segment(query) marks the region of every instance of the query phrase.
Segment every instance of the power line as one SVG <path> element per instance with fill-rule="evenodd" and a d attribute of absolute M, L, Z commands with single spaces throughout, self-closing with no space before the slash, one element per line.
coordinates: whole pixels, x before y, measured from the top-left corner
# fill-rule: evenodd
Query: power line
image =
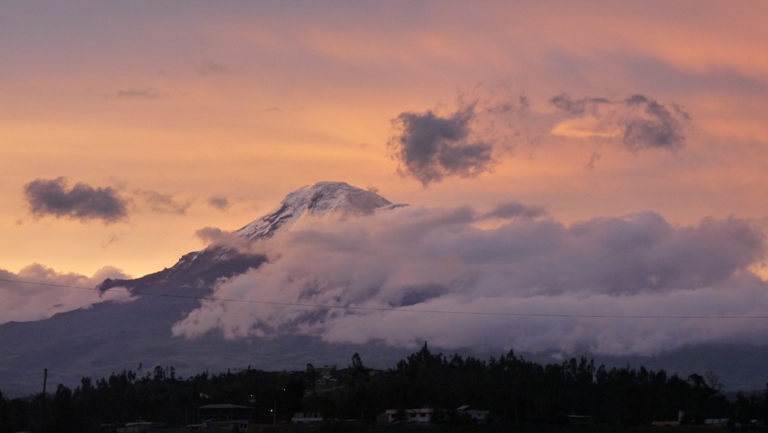
<path fill-rule="evenodd" d="M 488 312 L 418 309 L 404 308 L 368 307 L 287 302 L 223 298 L 219 297 L 133 291 L 121 286 L 117 286 L 107 290 L 121 289 L 130 294 L 160 297 L 238 303 L 244 303 L 260 305 L 283 306 L 292 306 L 305 308 L 328 309 L 337 309 L 359 311 L 404 312 L 412 313 L 490 316 L 515 317 L 564 318 L 607 319 L 674 319 L 683 320 L 687 319 L 708 320 L 763 320 L 768 319 L 768 315 L 751 316 L 739 315 L 723 315 L 719 316 L 699 315 L 636 315 L 544 313 Z M 60 288 L 75 289 L 91 291 L 101 291 L 97 288 L 51 283 L 35 282 L 0 278 L 0 281 Z"/>

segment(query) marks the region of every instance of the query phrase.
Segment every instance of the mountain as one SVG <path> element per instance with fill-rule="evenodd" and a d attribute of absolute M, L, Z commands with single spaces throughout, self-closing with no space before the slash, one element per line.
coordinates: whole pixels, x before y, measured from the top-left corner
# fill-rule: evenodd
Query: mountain
<path fill-rule="evenodd" d="M 262 369 L 303 369 L 308 362 L 319 364 L 347 363 L 353 353 L 360 351 L 360 347 L 349 345 L 329 345 L 308 337 L 284 337 L 273 339 L 225 340 L 214 334 L 191 340 L 171 336 L 171 326 L 201 304 L 199 297 L 210 295 L 217 280 L 234 276 L 260 266 L 268 259 L 264 255 L 245 253 L 226 245 L 213 245 L 205 249 L 185 254 L 170 268 L 131 280 L 107 279 L 97 287 L 103 291 L 123 286 L 135 294 L 136 300 L 127 303 L 103 302 L 90 307 L 57 314 L 48 319 L 32 322 L 11 322 L 0 325 L 0 390 L 7 395 L 19 395 L 39 391 L 42 384 L 42 370 L 48 368 L 50 383 L 75 386 L 84 375 L 98 378 L 126 369 L 137 370 L 140 363 L 148 371 L 156 365 L 173 366 L 180 375 L 195 374 L 208 369 L 214 372 L 251 366 Z M 349 215 L 364 215 L 404 206 L 392 203 L 377 194 L 339 182 L 322 182 L 293 191 L 272 211 L 231 234 L 233 239 L 251 242 L 268 237 L 288 228 L 302 217 L 336 214 L 342 219 Z M 368 356 L 394 360 L 406 354 L 401 350 L 371 345 Z"/>
<path fill-rule="evenodd" d="M 344 182 L 319 182 L 313 185 L 303 187 L 289 194 L 275 209 L 231 234 L 230 238 L 250 242 L 275 235 L 278 231 L 286 229 L 304 216 L 322 216 L 328 214 L 336 214 L 340 216 L 370 214 L 377 210 L 387 210 L 407 205 L 394 204 L 375 193 L 351 186 Z M 210 293 L 216 280 L 244 273 L 249 269 L 259 267 L 266 259 L 263 255 L 245 254 L 229 246 L 213 245 L 203 250 L 189 253 L 181 257 L 179 261 L 170 268 L 133 280 L 108 279 L 98 286 L 100 290 L 105 291 L 115 287 L 125 287 L 131 290 L 153 288 L 152 293 L 177 293 L 182 292 L 187 295 L 202 296 Z"/>
<path fill-rule="evenodd" d="M 337 216 L 341 225 L 348 216 L 386 212 L 404 205 L 394 204 L 379 195 L 339 182 L 321 182 L 290 193 L 273 211 L 231 233 L 224 241 L 184 255 L 173 266 L 139 278 L 128 280 L 106 280 L 98 286 L 102 292 L 122 286 L 133 292 L 135 300 L 123 303 L 103 302 L 90 307 L 58 314 L 46 320 L 19 323 L 11 322 L 0 325 L 0 389 L 5 395 L 18 396 L 40 391 L 44 367 L 48 369 L 50 390 L 60 383 L 74 387 L 84 375 L 97 379 L 128 368 L 144 376 L 157 365 L 175 368 L 177 375 L 184 377 L 204 371 L 219 372 L 250 367 L 268 370 L 301 370 L 307 363 L 348 365 L 352 353 L 360 353 L 367 365 L 380 368 L 391 366 L 409 354 L 410 350 L 372 343 L 363 345 L 325 343 L 315 337 L 290 335 L 277 338 L 253 338 L 228 340 L 213 331 L 191 340 L 172 336 L 171 327 L 201 305 L 200 297 L 211 295 L 217 280 L 238 275 L 265 264 L 268 259 L 264 255 L 248 253 L 231 245 L 245 244 L 278 235 L 303 218 L 310 216 Z M 762 389 L 766 384 L 754 382 L 756 375 L 768 362 L 768 347 L 739 345 L 710 344 L 688 347 L 650 357 L 623 357 L 595 356 L 595 363 L 609 366 L 644 366 L 686 376 L 692 373 L 716 372 L 726 389 Z M 468 349 L 455 351 L 486 359 L 500 354 L 500 349 L 488 348 L 483 351 Z M 515 352 L 527 359 L 542 362 L 561 362 L 556 358 Z"/>
<path fill-rule="evenodd" d="M 330 213 L 338 213 L 342 215 L 355 214 L 370 214 L 379 209 L 391 209 L 405 205 L 392 203 L 375 193 L 351 186 L 343 182 L 319 182 L 311 186 L 306 186 L 287 195 L 285 199 L 274 209 L 266 215 L 248 224 L 234 233 L 236 237 L 251 241 L 270 236 L 280 229 L 291 225 L 304 215 L 315 216 L 320 216 Z"/>

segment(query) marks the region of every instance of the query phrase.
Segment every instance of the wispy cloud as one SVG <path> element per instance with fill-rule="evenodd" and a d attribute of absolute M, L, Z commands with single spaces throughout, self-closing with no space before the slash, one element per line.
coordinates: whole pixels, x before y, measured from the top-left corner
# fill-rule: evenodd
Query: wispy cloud
<path fill-rule="evenodd" d="M 678 104 L 672 103 L 666 106 L 641 94 L 637 94 L 626 98 L 624 102 L 629 112 L 622 117 L 621 124 L 624 132 L 623 137 L 623 142 L 629 149 L 634 150 L 645 148 L 664 148 L 674 150 L 685 146 L 686 139 L 684 133 L 684 128 L 690 120 L 690 115 Z"/>
<path fill-rule="evenodd" d="M 544 216 L 548 213 L 543 206 L 535 206 L 525 205 L 516 201 L 510 202 L 497 205 L 495 208 L 488 212 L 480 215 L 480 219 L 495 218 L 505 219 L 518 218 L 534 218 Z"/>
<path fill-rule="evenodd" d="M 193 200 L 178 201 L 173 194 L 165 194 L 150 190 L 136 190 L 135 193 L 138 197 L 142 198 L 152 211 L 163 213 L 170 213 L 182 215 L 186 213 L 187 209 L 192 205 Z"/>
<path fill-rule="evenodd" d="M 115 97 L 123 99 L 158 99 L 162 97 L 163 93 L 155 89 L 151 88 L 130 88 L 126 89 L 121 89 L 116 92 Z"/>
<path fill-rule="evenodd" d="M 399 164 L 398 170 L 401 175 L 416 178 L 425 187 L 449 177 L 473 178 L 492 171 L 494 166 L 521 144 L 536 147 L 545 137 L 547 128 L 551 134 L 580 139 L 604 139 L 620 141 L 626 149 L 633 152 L 649 149 L 663 149 L 674 153 L 686 146 L 686 132 L 692 119 L 681 105 L 671 102 L 665 104 L 642 94 L 634 94 L 618 101 L 603 97 L 573 98 L 564 92 L 549 99 L 549 104 L 556 108 L 558 114 L 567 118 L 554 123 L 551 113 L 531 112 L 531 102 L 526 96 L 505 94 L 489 96 L 481 93 L 468 103 L 459 98 L 458 107 L 453 113 L 443 114 L 430 110 L 422 112 L 404 111 L 392 120 L 393 133 L 388 142 L 393 157 Z M 594 151 L 585 168 L 592 169 L 600 158 L 600 154 Z M 550 125 L 537 132 L 532 133 L 546 124 Z"/>
<path fill-rule="evenodd" d="M 210 206 L 222 211 L 224 211 L 228 209 L 230 205 L 229 201 L 226 196 L 217 195 L 215 196 L 209 197 L 208 202 Z"/>
<path fill-rule="evenodd" d="M 211 227 L 205 227 L 200 229 L 195 232 L 196 237 L 202 241 L 207 244 L 215 244 L 229 236 L 230 232 L 225 231 L 219 228 Z"/>
<path fill-rule="evenodd" d="M 552 98 L 549 102 L 559 110 L 564 113 L 572 115 L 576 115 L 591 114 L 596 115 L 598 111 L 599 107 L 610 104 L 612 103 L 606 98 L 589 98 L 573 99 L 567 94 L 564 93 Z"/>
<path fill-rule="evenodd" d="M 216 75 L 223 75 L 229 73 L 229 68 L 226 66 L 217 62 L 211 61 L 207 61 L 196 65 L 195 70 L 198 74 L 203 76 Z"/>
<path fill-rule="evenodd" d="M 620 137 L 626 148 L 632 151 L 644 149 L 663 149 L 674 151 L 684 148 L 686 144 L 685 130 L 691 120 L 690 115 L 679 105 L 675 103 L 663 104 L 642 94 L 636 94 L 619 101 L 614 101 L 600 97 L 571 98 L 568 94 L 564 93 L 550 99 L 550 103 L 563 115 L 569 116 L 568 120 L 561 122 L 553 128 L 552 133 L 560 135 L 583 137 Z"/>

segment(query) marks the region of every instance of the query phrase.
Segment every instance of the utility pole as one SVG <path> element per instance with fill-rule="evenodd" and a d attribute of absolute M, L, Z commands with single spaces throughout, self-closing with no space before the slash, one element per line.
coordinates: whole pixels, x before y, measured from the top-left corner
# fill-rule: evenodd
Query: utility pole
<path fill-rule="evenodd" d="M 276 424 L 276 402 L 275 400 L 274 404 L 272 412 L 273 412 L 273 426 L 277 425 Z"/>
<path fill-rule="evenodd" d="M 43 425 L 46 396 L 47 372 L 47 368 L 44 368 L 44 379 L 42 395 L 40 413 L 40 433 L 43 433 Z"/>

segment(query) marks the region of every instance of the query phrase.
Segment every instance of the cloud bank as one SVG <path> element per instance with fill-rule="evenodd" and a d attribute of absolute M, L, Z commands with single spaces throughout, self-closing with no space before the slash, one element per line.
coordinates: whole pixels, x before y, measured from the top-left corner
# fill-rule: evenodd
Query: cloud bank
<path fill-rule="evenodd" d="M 379 343 L 413 348 L 427 339 L 431 345 L 448 349 L 469 347 L 564 353 L 583 350 L 604 354 L 655 353 L 689 344 L 714 341 L 748 341 L 768 337 L 768 330 L 755 319 L 732 318 L 764 314 L 768 307 L 767 284 L 750 269 L 765 259 L 766 240 L 762 231 L 750 221 L 734 218 L 704 220 L 695 226 L 674 227 L 661 216 L 651 212 L 592 219 L 568 225 L 535 213 L 523 219 L 517 205 L 506 205 L 485 214 L 466 207 L 447 209 L 404 208 L 346 220 L 306 218 L 286 232 L 254 246 L 270 256 L 270 262 L 245 274 L 219 283 L 212 296 L 248 302 L 202 301 L 201 306 L 173 326 L 174 336 L 190 338 L 217 331 L 227 339 L 294 334 L 312 335 L 332 343 Z M 490 230 L 479 229 L 475 224 L 490 215 L 509 218 L 505 224 Z"/>
<path fill-rule="evenodd" d="M 112 290 L 102 293 L 97 290 L 89 290 L 108 278 L 119 279 L 131 278 L 115 267 L 104 267 L 90 277 L 73 273 L 59 273 L 52 269 L 39 264 L 32 264 L 15 273 L 0 268 L 0 323 L 12 321 L 32 321 L 44 319 L 59 313 L 81 308 L 87 308 L 94 304 L 107 301 L 126 302 L 132 300 L 128 291 Z M 72 288 L 81 286 L 83 289 Z"/>
<path fill-rule="evenodd" d="M 111 188 L 92 187 L 84 183 L 78 183 L 67 191 L 67 181 L 63 176 L 53 180 L 38 179 L 24 185 L 24 194 L 33 215 L 40 216 L 51 215 L 57 217 L 66 217 L 83 221 L 92 220 L 100 220 L 106 223 L 115 222 L 127 216 L 127 201 Z"/>

